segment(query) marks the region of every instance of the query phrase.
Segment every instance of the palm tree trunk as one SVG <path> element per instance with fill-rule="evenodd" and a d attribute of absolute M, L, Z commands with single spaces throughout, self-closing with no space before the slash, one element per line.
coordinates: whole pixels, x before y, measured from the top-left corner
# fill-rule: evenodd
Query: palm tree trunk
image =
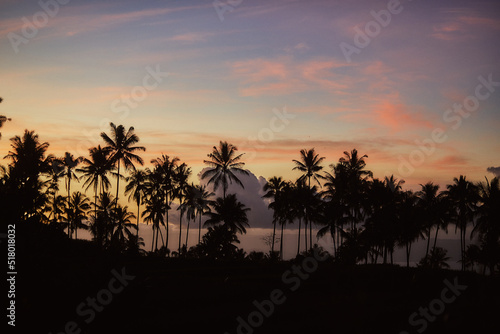
<path fill-rule="evenodd" d="M 70 183 L 71 179 L 68 177 L 68 195 L 67 199 L 68 211 L 70 207 Z M 69 225 L 68 227 L 68 235 L 69 233 Z M 69 237 L 72 238 L 72 235 Z M 69 223 L 69 218 L 68 221 Z"/>
<path fill-rule="evenodd" d="M 189 230 L 190 220 L 188 217 L 187 223 L 186 238 L 186 251 L 188 248 L 188 242 Z"/>
<path fill-rule="evenodd" d="M 137 246 L 139 242 L 139 225 L 140 209 L 140 196 L 139 199 L 137 203 L 138 204 L 138 208 L 137 223 Z"/>
<path fill-rule="evenodd" d="M 117 208 L 119 195 L 119 188 L 120 172 L 120 160 L 118 160 L 117 178 L 117 189 L 116 194 L 115 209 Z"/>
<path fill-rule="evenodd" d="M 169 209 L 168 200 L 168 193 L 169 192 L 165 191 L 165 199 L 166 209 L 165 207 L 166 215 L 166 241 L 165 239 L 166 248 L 168 249 L 169 234 L 168 221 L 169 223 L 168 216 Z"/>
<path fill-rule="evenodd" d="M 437 225 L 435 236 L 435 238 L 432 251 L 433 252 L 435 251 L 437 239 L 439 230 L 439 225 Z"/>
<path fill-rule="evenodd" d="M 298 236 L 298 243 L 297 256 L 299 256 L 300 252 L 300 244 L 301 228 L 301 220 L 299 217 L 299 221 Z"/>
<path fill-rule="evenodd" d="M 199 228 L 198 243 L 199 245 L 201 242 L 201 223 L 202 215 L 200 211 L 199 216 Z"/>
<path fill-rule="evenodd" d="M 307 218 L 305 218 L 305 225 L 304 229 L 305 239 L 304 237 L 305 241 L 305 250 L 307 253 L 308 249 L 308 244 L 307 229 Z"/>
<path fill-rule="evenodd" d="M 180 211 L 179 232 L 179 244 L 178 251 L 180 257 L 181 251 L 181 244 L 182 228 L 182 215 L 183 217 L 182 208 Z"/>
<path fill-rule="evenodd" d="M 431 232 L 432 224 L 429 228 L 429 229 L 427 233 L 427 242 L 426 253 L 426 257 L 429 253 L 429 248 L 430 244 Z"/>
<path fill-rule="evenodd" d="M 284 222 L 282 222 L 281 227 L 281 231 L 280 248 L 280 257 L 282 261 L 283 259 L 283 234 Z"/>
<path fill-rule="evenodd" d="M 407 268 L 409 268 L 409 244 L 410 243 L 406 242 L 406 256 Z"/>
<path fill-rule="evenodd" d="M 273 235 L 271 249 L 271 256 L 273 256 L 274 252 L 275 237 L 276 227 L 276 222 L 274 219 L 273 224 Z"/>
<path fill-rule="evenodd" d="M 312 251 L 313 246 L 312 239 L 312 221 L 310 221 L 309 223 L 310 235 L 309 233 L 310 241 L 310 250 Z"/>
<path fill-rule="evenodd" d="M 153 249 L 155 238 L 155 223 L 153 223 L 152 228 L 152 240 L 151 247 L 151 251 L 152 253 Z"/>

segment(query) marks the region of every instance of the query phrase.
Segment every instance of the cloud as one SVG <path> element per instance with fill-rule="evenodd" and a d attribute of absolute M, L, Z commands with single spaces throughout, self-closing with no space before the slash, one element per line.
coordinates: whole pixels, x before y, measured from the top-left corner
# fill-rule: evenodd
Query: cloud
<path fill-rule="evenodd" d="M 498 167 L 489 167 L 487 168 L 487 172 L 493 173 L 492 174 L 496 177 L 500 177 L 500 166 Z"/>
<path fill-rule="evenodd" d="M 390 102 L 383 102 L 374 109 L 374 114 L 375 120 L 383 126 L 390 128 L 394 132 L 406 131 L 410 128 L 432 128 L 432 123 L 426 120 L 418 114 L 411 113 L 406 105 L 398 104 L 394 104 Z"/>

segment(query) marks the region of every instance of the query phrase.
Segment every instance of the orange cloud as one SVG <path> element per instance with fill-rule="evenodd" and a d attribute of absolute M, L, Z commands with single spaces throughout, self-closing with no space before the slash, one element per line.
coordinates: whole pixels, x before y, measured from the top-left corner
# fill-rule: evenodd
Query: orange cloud
<path fill-rule="evenodd" d="M 408 111 L 406 106 L 399 104 L 394 104 L 390 102 L 384 102 L 376 107 L 374 110 L 374 119 L 380 124 L 389 128 L 394 132 L 398 132 L 406 130 L 410 128 L 432 128 L 432 123 L 426 120 L 418 114 L 415 114 Z"/>

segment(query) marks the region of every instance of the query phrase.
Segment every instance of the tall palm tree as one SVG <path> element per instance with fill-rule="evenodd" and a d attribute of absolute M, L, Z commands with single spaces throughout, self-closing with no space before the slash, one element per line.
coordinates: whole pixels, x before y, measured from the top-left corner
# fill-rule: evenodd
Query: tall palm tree
<path fill-rule="evenodd" d="M 197 202 L 198 192 L 194 184 L 192 184 L 187 186 L 185 191 L 184 202 L 180 206 L 182 211 L 186 213 L 187 220 L 186 239 L 185 245 L 186 249 L 189 249 L 188 246 L 189 228 L 191 220 L 195 220 L 197 213 Z"/>
<path fill-rule="evenodd" d="M 178 253 L 181 254 L 181 248 L 182 226 L 182 219 L 184 211 L 185 211 L 183 206 L 185 197 L 186 197 L 189 188 L 188 179 L 191 174 L 191 168 L 187 167 L 187 166 L 184 162 L 175 169 L 174 176 L 174 181 L 176 185 L 174 189 L 175 195 L 179 200 L 179 205 L 178 210 L 180 210 L 179 229 L 179 242 Z"/>
<path fill-rule="evenodd" d="M 465 265 L 466 233 L 467 225 L 474 220 L 473 219 L 477 203 L 479 199 L 477 186 L 471 182 L 467 181 L 465 176 L 461 175 L 459 176 L 461 177 L 453 179 L 454 183 L 451 185 L 447 185 L 447 189 L 446 194 L 449 199 L 455 208 L 452 214 L 455 219 L 455 223 L 458 229 L 460 229 L 461 250 L 462 270 L 465 270 Z"/>
<path fill-rule="evenodd" d="M 97 220 L 97 212 L 98 190 L 100 185 L 101 194 L 108 190 L 111 184 L 107 175 L 110 172 L 114 169 L 109 160 L 110 152 L 104 149 L 100 146 L 89 149 L 90 159 L 84 157 L 83 161 L 84 167 L 76 170 L 84 174 L 82 176 L 85 180 L 83 186 L 86 192 L 91 185 L 94 189 L 94 220 Z"/>
<path fill-rule="evenodd" d="M 131 174 L 127 179 L 128 184 L 125 189 L 125 194 L 129 194 L 129 200 L 134 199 L 137 205 L 137 217 L 136 221 L 137 227 L 137 237 L 136 239 L 139 243 L 139 227 L 140 207 L 142 200 L 143 196 L 145 195 L 147 178 L 148 176 L 145 170 L 134 170 Z"/>
<path fill-rule="evenodd" d="M 154 191 L 156 196 L 162 196 L 165 202 L 164 205 L 166 220 L 165 224 L 166 228 L 165 244 L 168 249 L 169 235 L 169 210 L 171 207 L 172 202 L 175 196 L 174 190 L 175 182 L 175 175 L 176 169 L 180 160 L 176 157 L 171 158 L 167 155 L 163 154 L 161 157 L 151 160 L 155 167 L 149 178 L 153 180 L 154 178 L 154 182 L 150 182 L 149 191 Z"/>
<path fill-rule="evenodd" d="M 427 226 L 427 238 L 426 257 L 429 253 L 430 242 L 431 236 L 431 232 L 432 228 L 436 228 L 436 240 L 439 229 L 442 224 L 440 223 L 443 219 L 443 193 L 439 193 L 439 185 L 436 185 L 431 182 L 427 182 L 426 184 L 420 184 L 421 190 L 417 192 L 418 200 L 418 204 L 423 215 L 424 222 L 424 226 Z"/>
<path fill-rule="evenodd" d="M 15 219 L 24 221 L 32 217 L 36 217 L 40 207 L 36 205 L 44 195 L 42 191 L 45 185 L 40 180 L 41 175 L 48 172 L 50 168 L 50 162 L 54 157 L 51 155 L 45 155 L 49 146 L 49 142 L 40 142 L 38 135 L 33 131 L 25 130 L 23 137 L 17 136 L 10 139 L 12 149 L 4 158 L 12 159 L 11 167 L 9 173 L 13 192 L 10 199 L 13 207 L 8 208 L 20 214 Z"/>
<path fill-rule="evenodd" d="M 205 226 L 214 226 L 222 223 L 229 231 L 242 234 L 246 233 L 246 227 L 249 227 L 247 213 L 251 209 L 246 207 L 243 203 L 239 202 L 235 194 L 230 194 L 225 198 L 218 197 L 213 205 L 214 212 L 208 212 L 209 219 L 205 222 Z"/>
<path fill-rule="evenodd" d="M 78 239 L 77 232 L 79 228 L 86 228 L 86 224 L 85 226 L 82 221 L 88 219 L 86 212 L 91 209 L 90 201 L 85 195 L 80 192 L 75 192 L 70 196 L 66 213 L 67 213 L 68 224 L 71 230 L 71 238 L 74 231 L 75 235 L 75 239 Z"/>
<path fill-rule="evenodd" d="M 139 142 L 139 137 L 134 132 L 134 127 L 131 127 L 126 131 L 123 125 L 116 126 L 113 122 L 110 123 L 111 131 L 111 137 L 103 131 L 100 135 L 108 146 L 104 147 L 111 152 L 110 162 L 117 165 L 117 179 L 116 202 L 115 207 L 118 203 L 119 191 L 120 168 L 122 161 L 126 170 L 135 170 L 134 162 L 143 165 L 143 159 L 134 152 L 141 151 L 146 151 L 145 147 L 139 146 L 132 146 Z"/>
<path fill-rule="evenodd" d="M 420 238 L 424 238 L 424 233 L 422 227 L 420 215 L 421 215 L 418 205 L 418 198 L 414 192 L 410 190 L 401 193 L 401 201 L 398 209 L 399 213 L 398 232 L 398 244 L 405 248 L 407 267 L 409 267 L 409 262 L 412 244 Z"/>
<path fill-rule="evenodd" d="M 134 214 L 128 210 L 128 206 L 118 206 L 114 211 L 113 219 L 114 221 L 114 230 L 112 234 L 112 238 L 120 250 L 124 249 L 128 239 L 129 240 L 132 239 L 134 236 L 131 230 L 138 228 L 130 221 L 136 218 Z"/>
<path fill-rule="evenodd" d="M 262 197 L 264 198 L 273 199 L 273 201 L 268 206 L 269 209 L 273 209 L 273 229 L 271 251 L 271 255 L 274 254 L 274 249 L 276 230 L 276 223 L 279 219 L 278 216 L 280 213 L 278 206 L 281 200 L 286 183 L 281 177 L 275 177 L 270 178 L 264 186 L 263 189 L 265 193 Z"/>
<path fill-rule="evenodd" d="M 371 171 L 365 169 L 366 165 L 365 158 L 369 157 L 365 155 L 360 156 L 357 150 L 354 149 L 350 152 L 344 151 L 344 156 L 340 158 L 337 165 L 329 165 L 333 169 L 336 180 L 336 188 L 337 192 L 341 198 L 342 203 L 348 208 L 348 215 L 351 226 L 351 230 L 359 223 L 363 221 L 363 215 L 364 211 L 362 207 L 366 199 L 367 190 L 369 185 L 368 180 L 374 176 Z"/>
<path fill-rule="evenodd" d="M 223 191 L 223 198 L 225 198 L 227 189 L 229 184 L 232 184 L 233 181 L 244 188 L 244 186 L 240 179 L 236 175 L 236 173 L 245 175 L 249 175 L 249 172 L 241 168 L 245 165 L 241 160 L 242 154 L 236 155 L 237 147 L 225 141 L 220 141 L 219 147 L 214 146 L 212 153 L 208 154 L 208 157 L 212 160 L 204 160 L 204 163 L 210 167 L 202 174 L 201 179 L 204 179 L 210 177 L 208 184 L 213 183 L 215 192 L 222 183 Z"/>
<path fill-rule="evenodd" d="M 201 241 L 201 234 L 202 220 L 202 216 L 211 211 L 210 206 L 214 205 L 214 201 L 209 199 L 216 194 L 205 189 L 208 188 L 204 185 L 194 185 L 195 196 L 195 200 L 196 212 L 199 218 L 198 241 L 198 245 Z"/>
<path fill-rule="evenodd" d="M 151 247 L 151 251 L 153 251 L 153 245 L 157 251 L 158 247 L 158 230 L 160 229 L 160 225 L 164 224 L 165 203 L 161 197 L 155 196 L 147 196 L 144 201 L 146 205 L 145 209 L 142 213 L 142 217 L 147 224 L 151 222 L 153 226 L 152 230 L 153 234 L 152 242 Z M 156 231 L 156 243 L 155 240 L 155 229 Z"/>
<path fill-rule="evenodd" d="M 75 170 L 79 163 L 83 162 L 83 157 L 78 157 L 76 158 L 70 153 L 66 151 L 64 156 L 61 160 L 63 171 L 62 175 L 66 178 L 65 182 L 65 186 L 67 191 L 68 206 L 69 208 L 69 203 L 71 198 L 70 194 L 71 184 L 71 180 L 73 179 L 79 182 L 79 178 L 75 175 Z"/>
<path fill-rule="evenodd" d="M 325 158 L 326 157 L 320 157 L 316 152 L 314 148 L 308 150 L 304 149 L 300 150 L 300 160 L 292 160 L 295 164 L 294 170 L 300 170 L 303 174 L 300 179 L 308 179 L 308 187 L 311 188 L 311 177 L 315 180 L 320 187 L 321 187 L 319 180 L 325 178 L 319 173 L 324 167 L 320 165 Z M 310 246 L 312 250 L 312 224 L 309 223 L 310 235 Z M 306 217 L 305 221 L 305 225 L 309 224 Z"/>

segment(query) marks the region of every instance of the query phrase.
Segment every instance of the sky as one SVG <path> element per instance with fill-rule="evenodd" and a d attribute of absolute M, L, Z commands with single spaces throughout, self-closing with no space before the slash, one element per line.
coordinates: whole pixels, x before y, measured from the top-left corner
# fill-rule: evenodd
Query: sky
<path fill-rule="evenodd" d="M 8 139 L 28 129 L 37 131 L 41 140 L 50 142 L 49 153 L 61 156 L 66 152 L 86 156 L 89 148 L 102 143 L 98 133 L 109 130 L 109 122 L 132 126 L 147 150 L 142 156 L 147 163 L 163 153 L 178 157 L 193 168 L 193 183 L 204 166 L 203 159 L 221 139 L 237 146 L 254 178 L 261 181 L 277 175 L 293 181 L 300 175 L 293 168 L 292 159 L 299 159 L 299 149 L 314 148 L 325 160 L 324 167 L 337 162 L 344 152 L 355 148 L 362 154 L 368 154 L 367 166 L 379 179 L 392 174 L 406 181 L 404 188 L 418 190 L 420 184 L 431 180 L 443 187 L 461 174 L 474 182 L 500 174 L 500 49 L 500 3 L 496 1 L 428 1 L 424 0 L 380 1 L 292 0 L 172 1 L 107 1 L 59 0 L 26 1 L 2 0 L 0 4 L 0 95 L 4 100 L 0 107 L 0 114 L 13 118 L 1 128 L 0 153 L 4 157 L 10 148 Z"/>

